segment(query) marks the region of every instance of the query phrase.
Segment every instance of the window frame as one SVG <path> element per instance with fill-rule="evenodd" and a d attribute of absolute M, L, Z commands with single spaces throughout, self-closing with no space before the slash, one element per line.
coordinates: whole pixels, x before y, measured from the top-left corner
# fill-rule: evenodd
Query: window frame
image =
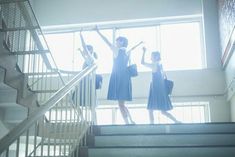
<path fill-rule="evenodd" d="M 119 29 L 137 28 L 144 27 L 156 27 L 162 25 L 174 24 L 187 23 L 192 23 L 196 22 L 199 23 L 200 38 L 201 48 L 201 60 L 202 64 L 200 68 L 192 69 L 186 69 L 188 70 L 192 70 L 205 69 L 208 67 L 207 64 L 207 57 L 205 49 L 205 42 L 204 38 L 203 23 L 202 16 L 203 15 L 200 14 L 196 15 L 185 16 L 169 17 L 156 18 L 148 19 L 130 20 L 115 22 L 107 22 L 97 23 L 97 24 L 101 30 L 110 29 L 112 30 L 112 36 L 113 34 L 112 42 L 115 43 L 116 35 L 116 31 Z M 94 24 L 79 24 L 77 25 L 60 26 L 44 27 L 43 30 L 45 34 L 45 35 L 50 34 L 52 34 L 73 33 L 74 34 L 78 32 L 83 28 L 84 31 L 94 30 Z M 111 72 L 104 71 L 106 72 L 102 72 L 102 74 L 107 74 Z M 165 70 L 168 71 L 182 71 L 180 70 Z"/>

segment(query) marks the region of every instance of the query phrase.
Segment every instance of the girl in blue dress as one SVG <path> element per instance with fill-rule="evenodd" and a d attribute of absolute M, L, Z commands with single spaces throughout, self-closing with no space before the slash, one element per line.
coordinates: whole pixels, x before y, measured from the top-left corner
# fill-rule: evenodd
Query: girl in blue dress
<path fill-rule="evenodd" d="M 114 45 L 96 28 L 97 32 L 107 45 L 109 46 L 113 53 L 113 66 L 108 89 L 108 94 L 107 99 L 110 100 L 117 100 L 118 102 L 119 108 L 121 112 L 123 118 L 126 124 L 134 124 L 134 122 L 131 117 L 129 111 L 125 105 L 125 101 L 131 101 L 132 99 L 132 88 L 131 77 L 129 73 L 127 68 L 130 55 L 131 51 L 133 50 L 142 43 L 143 42 L 141 42 L 129 50 L 127 50 L 128 42 L 127 38 L 123 37 L 118 37 L 116 40 L 116 45 Z"/>
<path fill-rule="evenodd" d="M 145 61 L 145 57 L 146 49 L 147 48 L 143 47 L 143 53 L 141 63 L 152 70 L 152 81 L 150 85 L 150 90 L 148 99 L 148 103 L 147 108 L 149 112 L 149 114 L 150 124 L 154 124 L 154 110 L 160 110 L 162 114 L 166 116 L 170 119 L 176 123 L 180 123 L 179 122 L 173 115 L 168 112 L 167 111 L 171 110 L 173 107 L 170 99 L 166 91 L 165 83 L 164 79 L 165 77 L 162 66 L 160 62 L 161 60 L 160 53 L 158 52 L 152 52 L 151 57 L 151 59 L 152 63 L 146 63 Z"/>

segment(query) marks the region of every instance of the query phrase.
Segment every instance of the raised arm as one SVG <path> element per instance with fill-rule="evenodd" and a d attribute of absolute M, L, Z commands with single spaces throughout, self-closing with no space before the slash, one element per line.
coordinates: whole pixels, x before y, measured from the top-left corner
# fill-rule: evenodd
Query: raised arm
<path fill-rule="evenodd" d="M 82 29 L 80 32 L 80 38 L 82 45 L 83 49 L 86 51 L 88 51 L 86 45 L 85 40 L 84 42 L 84 38 L 82 34 Z"/>
<path fill-rule="evenodd" d="M 95 61 L 94 57 L 91 56 L 90 53 L 88 53 L 84 51 L 82 51 L 79 47 L 78 51 L 79 50 L 83 57 L 85 61 L 85 62 L 89 64 L 94 62 Z"/>
<path fill-rule="evenodd" d="M 84 59 L 85 61 L 87 58 L 87 54 L 79 48 L 78 50 L 82 55 L 82 56 Z"/>
<path fill-rule="evenodd" d="M 131 55 L 129 54 L 135 49 L 142 44 L 143 44 L 143 41 L 140 42 L 127 51 L 127 55 Z"/>
<path fill-rule="evenodd" d="M 81 53 L 86 62 L 93 62 L 94 60 L 94 59 L 87 48 L 87 46 L 84 40 L 84 38 L 82 34 L 82 31 L 80 31 L 80 37 L 83 49 L 83 52 L 80 48 L 79 50 Z"/>
<path fill-rule="evenodd" d="M 102 34 L 97 27 L 95 29 L 98 34 L 102 39 L 110 48 L 112 50 L 116 49 L 115 48 L 115 46 Z"/>
<path fill-rule="evenodd" d="M 146 49 L 147 48 L 143 47 L 143 53 L 141 61 L 141 64 L 152 69 L 154 68 L 154 65 L 150 63 L 146 63 L 145 60 Z"/>

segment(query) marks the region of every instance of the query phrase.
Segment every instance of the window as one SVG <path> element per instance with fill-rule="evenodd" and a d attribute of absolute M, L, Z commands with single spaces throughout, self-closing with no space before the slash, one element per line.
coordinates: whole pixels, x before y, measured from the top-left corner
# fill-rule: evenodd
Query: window
<path fill-rule="evenodd" d="M 114 37 L 120 36 L 124 36 L 128 38 L 129 42 L 129 48 L 135 45 L 141 41 L 143 41 L 146 47 L 148 52 L 146 56 L 146 60 L 150 62 L 151 51 L 160 51 L 164 68 L 164 69 L 169 70 L 177 70 L 200 69 L 204 68 L 205 66 L 202 37 L 201 31 L 200 22 L 189 22 L 187 23 L 165 24 L 140 27 L 137 26 L 135 27 L 116 29 L 114 32 L 113 28 L 102 30 L 101 31 L 111 42 Z M 77 48 L 81 48 L 79 32 L 74 32 L 72 33 L 50 34 L 45 35 L 47 40 L 50 48 L 60 69 L 67 70 L 81 70 L 83 62 L 83 59 Z M 98 56 L 97 65 L 98 63 L 98 73 L 110 73 L 112 67 L 113 57 L 112 53 L 110 49 L 94 31 L 84 31 L 83 33 L 86 43 L 91 45 L 94 47 L 94 51 L 97 52 Z M 131 58 L 131 62 L 137 64 L 139 72 L 148 71 L 150 70 L 141 65 L 142 50 L 141 46 L 133 51 Z"/>
<path fill-rule="evenodd" d="M 169 24 L 160 25 L 152 27 L 131 28 L 125 29 L 120 29 L 117 34 L 118 35 L 126 36 L 128 38 L 130 47 L 134 45 L 140 41 L 144 41 L 146 47 L 148 52 L 146 58 L 147 61 L 150 62 L 151 51 L 160 51 L 162 60 L 164 67 L 164 69 L 169 70 L 180 70 L 197 69 L 201 69 L 205 67 L 204 62 L 204 58 L 202 50 L 202 46 L 200 28 L 200 22 L 193 22 L 191 23 Z M 142 49 L 138 49 L 133 51 L 132 58 L 133 62 L 137 64 L 139 71 L 149 71 L 141 65 Z"/>
<path fill-rule="evenodd" d="M 74 33 L 63 33 L 59 34 L 49 34 L 45 35 L 45 37 L 48 43 L 50 49 L 57 65 L 60 68 L 58 69 L 67 70 L 72 70 L 74 69 L 73 65 L 75 57 L 74 54 L 75 49 L 74 48 Z M 82 59 L 80 55 L 80 60 L 76 62 L 82 62 Z M 79 68 L 81 68 L 80 66 Z"/>
<path fill-rule="evenodd" d="M 198 69 L 204 68 L 203 67 L 203 59 L 202 50 L 201 39 L 200 28 L 199 23 L 195 22 L 193 23 L 171 24 L 165 25 L 161 25 L 160 28 L 161 53 L 162 57 L 163 64 L 165 68 L 165 69 L 174 70 Z"/>
<path fill-rule="evenodd" d="M 210 118 L 209 117 L 209 103 L 207 102 L 186 102 L 182 103 L 173 103 L 174 107 L 172 111 L 168 111 L 173 115 L 179 120 L 184 123 L 202 123 L 209 122 Z M 113 105 L 114 106 L 101 106 L 97 108 L 97 121 L 98 125 L 122 124 L 124 124 L 124 122 L 118 107 Z M 129 104 L 131 105 L 127 105 L 131 115 L 136 124 L 149 124 L 149 120 L 148 111 L 145 104 Z M 172 121 L 163 115 L 158 111 L 154 112 L 155 119 L 155 123 L 159 124 L 169 123 L 173 123 Z"/>
<path fill-rule="evenodd" d="M 157 34 L 158 32 L 157 27 L 142 27 L 138 28 L 133 28 L 121 29 L 117 30 L 117 35 L 115 36 L 124 36 L 128 38 L 128 47 L 130 48 L 137 44 L 141 41 L 143 41 L 145 46 L 149 49 L 147 50 L 150 51 L 159 50 L 159 44 L 157 39 L 158 35 Z M 131 55 L 131 63 L 134 63 L 138 65 L 138 71 L 148 71 L 149 69 L 142 65 L 141 66 L 142 50 L 142 46 L 133 51 Z M 150 62 L 150 54 L 149 52 L 146 56 L 146 61 Z"/>

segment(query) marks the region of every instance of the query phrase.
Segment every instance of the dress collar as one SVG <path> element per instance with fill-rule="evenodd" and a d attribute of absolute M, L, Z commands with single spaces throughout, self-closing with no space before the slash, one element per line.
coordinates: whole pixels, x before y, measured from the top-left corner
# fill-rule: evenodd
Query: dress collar
<path fill-rule="evenodd" d="M 120 47 L 119 50 L 126 50 L 126 47 Z"/>

